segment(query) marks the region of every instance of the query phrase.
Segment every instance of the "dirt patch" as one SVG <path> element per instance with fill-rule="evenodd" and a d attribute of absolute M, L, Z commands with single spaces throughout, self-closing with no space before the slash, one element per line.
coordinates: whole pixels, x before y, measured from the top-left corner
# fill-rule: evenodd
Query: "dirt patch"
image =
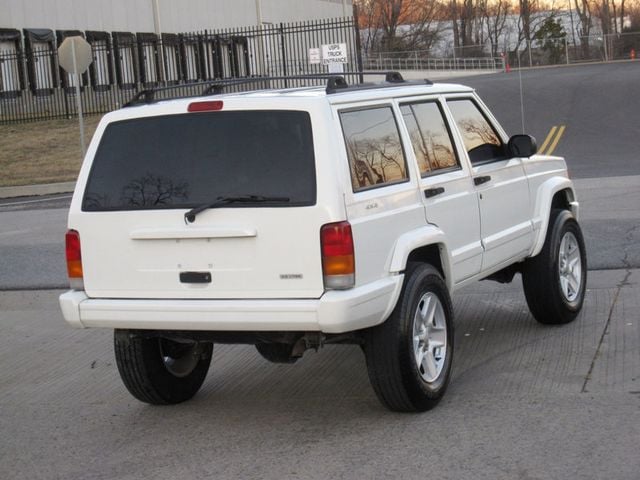
<path fill-rule="evenodd" d="M 57 120 L 8 125 L 0 125 L 0 186 L 12 186 L 74 181 L 78 174 L 82 161 L 81 157 L 78 119 L 70 120 Z M 87 146 L 90 141 L 101 116 L 96 116 L 85 117 L 85 135 Z"/>

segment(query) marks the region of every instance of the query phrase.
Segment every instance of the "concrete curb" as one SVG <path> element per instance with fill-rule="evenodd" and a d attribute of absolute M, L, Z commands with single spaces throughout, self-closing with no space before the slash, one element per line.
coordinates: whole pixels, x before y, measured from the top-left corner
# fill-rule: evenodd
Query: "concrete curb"
<path fill-rule="evenodd" d="M 0 187 L 0 199 L 35 196 L 47 195 L 73 192 L 75 186 L 75 182 L 65 182 L 61 183 L 36 185 L 15 186 L 9 187 Z"/>

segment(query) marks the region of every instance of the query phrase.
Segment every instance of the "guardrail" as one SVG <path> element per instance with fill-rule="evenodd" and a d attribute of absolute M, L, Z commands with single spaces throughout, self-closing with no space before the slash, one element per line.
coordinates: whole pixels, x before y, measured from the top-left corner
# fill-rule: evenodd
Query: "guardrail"
<path fill-rule="evenodd" d="M 423 58 L 416 55 L 402 58 L 385 57 L 381 56 L 367 57 L 363 57 L 363 68 L 366 70 L 502 70 L 505 68 L 504 59 L 500 57 L 460 58 Z"/>

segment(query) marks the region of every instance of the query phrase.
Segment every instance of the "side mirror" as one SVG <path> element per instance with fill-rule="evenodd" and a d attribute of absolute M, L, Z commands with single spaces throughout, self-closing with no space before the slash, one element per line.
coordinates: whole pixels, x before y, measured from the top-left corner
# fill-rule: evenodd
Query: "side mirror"
<path fill-rule="evenodd" d="M 537 153 L 537 146 L 535 138 L 529 135 L 519 134 L 511 137 L 507 145 L 508 152 L 513 157 L 529 157 Z"/>

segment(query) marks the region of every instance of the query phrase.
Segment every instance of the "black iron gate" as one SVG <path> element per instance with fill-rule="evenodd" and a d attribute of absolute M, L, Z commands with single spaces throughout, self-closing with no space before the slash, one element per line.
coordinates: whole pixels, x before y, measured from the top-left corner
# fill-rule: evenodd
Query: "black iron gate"
<path fill-rule="evenodd" d="M 344 67 L 344 72 L 362 71 L 357 26 L 352 18 L 274 24 L 157 36 L 151 33 L 109 32 L 88 31 L 83 34 L 92 47 L 94 60 L 87 74 L 81 77 L 83 108 L 87 114 L 100 114 L 118 108 L 139 91 L 153 86 L 178 85 L 171 93 L 172 97 L 199 94 L 203 87 L 195 83 L 219 79 L 257 77 L 284 77 L 327 72 L 327 66 L 310 62 L 309 50 L 327 44 L 341 43 L 346 45 L 348 62 Z M 54 39 L 69 36 L 68 30 L 47 34 L 45 46 L 34 42 L 35 31 L 25 29 L 24 45 L 14 31 L 5 34 L 4 43 L 0 42 L 0 124 L 46 119 L 67 118 L 76 115 L 75 89 L 70 87 L 71 81 L 59 68 Z M 304 79 L 284 79 L 268 83 L 271 88 L 283 88 L 310 85 L 318 81 Z M 42 76 L 43 65 L 48 66 L 46 76 Z M 349 82 L 359 82 L 356 75 Z"/>

